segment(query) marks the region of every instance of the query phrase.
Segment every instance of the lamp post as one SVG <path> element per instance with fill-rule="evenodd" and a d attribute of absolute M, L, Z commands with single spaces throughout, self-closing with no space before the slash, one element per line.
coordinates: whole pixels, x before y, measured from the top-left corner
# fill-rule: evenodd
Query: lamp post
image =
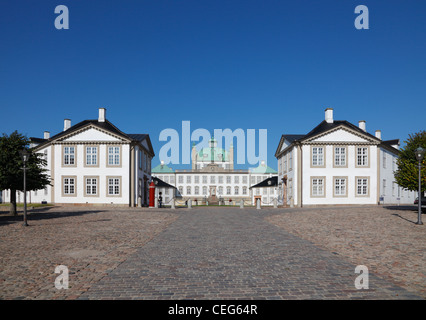
<path fill-rule="evenodd" d="M 24 178 L 23 183 L 24 191 L 23 189 L 24 195 L 24 221 L 23 226 L 28 226 L 27 219 L 27 210 L 26 185 L 26 173 L 27 167 L 26 169 L 26 164 L 30 156 L 30 153 L 25 149 L 21 150 L 19 152 L 23 161 L 23 166 Z"/>
<path fill-rule="evenodd" d="M 416 223 L 416 224 L 421 225 L 423 224 L 421 220 L 421 210 L 422 202 L 421 198 L 422 193 L 421 188 L 421 163 L 423 159 L 425 151 L 426 150 L 421 147 L 420 147 L 415 150 L 416 159 L 418 160 L 418 173 L 419 171 L 418 180 L 418 220 Z"/>

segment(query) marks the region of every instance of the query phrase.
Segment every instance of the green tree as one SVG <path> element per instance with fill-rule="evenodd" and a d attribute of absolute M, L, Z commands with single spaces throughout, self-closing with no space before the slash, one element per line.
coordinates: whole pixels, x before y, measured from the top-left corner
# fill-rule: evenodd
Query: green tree
<path fill-rule="evenodd" d="M 25 148 L 30 152 L 32 151 L 28 149 L 29 139 L 16 131 L 9 135 L 4 134 L 0 139 L 0 190 L 10 189 L 10 213 L 16 215 L 16 191 L 23 191 L 23 161 L 19 153 L 19 151 Z M 26 165 L 26 187 L 27 191 L 43 189 L 45 186 L 50 184 L 50 178 L 47 173 L 46 162 L 43 158 L 43 155 L 36 153 L 32 153 Z"/>
<path fill-rule="evenodd" d="M 397 161 L 398 168 L 395 172 L 395 179 L 398 184 L 402 187 L 412 191 L 418 191 L 418 161 L 415 156 L 415 150 L 419 147 L 426 149 L 426 131 L 422 131 L 414 134 L 410 134 L 408 140 L 404 141 L 406 145 L 401 150 L 399 157 Z M 426 191 L 426 155 L 422 162 L 421 176 L 422 192 Z"/>

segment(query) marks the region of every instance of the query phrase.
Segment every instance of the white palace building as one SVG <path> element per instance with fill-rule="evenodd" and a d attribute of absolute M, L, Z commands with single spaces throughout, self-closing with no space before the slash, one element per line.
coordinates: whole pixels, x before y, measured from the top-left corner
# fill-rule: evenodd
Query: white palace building
<path fill-rule="evenodd" d="M 106 119 L 106 108 L 100 108 L 98 118 L 94 120 L 85 120 L 71 126 L 71 120 L 65 118 L 63 131 L 51 137 L 49 132 L 45 132 L 43 139 L 35 138 L 30 138 L 32 151 L 43 154 L 47 163 L 48 174 L 51 178 L 51 185 L 42 190 L 28 192 L 27 201 L 31 203 L 38 203 L 45 202 L 55 204 L 107 204 L 133 206 L 148 205 L 148 186 L 151 179 L 151 161 L 154 156 L 154 152 L 148 134 L 127 134 L 121 131 Z M 10 202 L 10 191 L 6 189 L 3 193 L 5 202 Z M 23 202 L 23 195 L 18 191 L 17 202 Z"/>
<path fill-rule="evenodd" d="M 360 121 L 358 126 L 352 124 L 347 121 L 334 120 L 332 108 L 326 108 L 325 113 L 325 119 L 307 134 L 283 134 L 275 154 L 278 161 L 278 179 L 280 187 L 280 197 L 284 206 L 291 205 L 297 206 L 324 205 L 373 204 L 413 204 L 415 197 L 415 192 L 402 189 L 394 180 L 394 172 L 397 168 L 396 163 L 399 151 L 399 139 L 385 141 L 381 139 L 381 131 L 377 130 L 374 135 L 367 132 L 365 121 Z"/>
<path fill-rule="evenodd" d="M 190 199 L 193 205 L 202 204 L 239 205 L 242 199 L 245 205 L 255 205 L 258 198 L 262 205 L 297 206 L 383 204 L 413 204 L 416 193 L 403 189 L 396 184 L 394 177 L 399 150 L 399 139 L 383 141 L 379 130 L 373 135 L 367 132 L 365 121 L 360 121 L 358 126 L 343 120 L 334 120 L 332 108 L 325 109 L 325 119 L 307 134 L 282 134 L 275 155 L 278 161 L 278 172 L 262 161 L 255 169 L 239 170 L 234 169 L 234 151 L 232 145 L 228 151 L 218 147 L 215 139 L 209 140 L 209 146 L 199 150 L 193 145 L 191 154 L 192 164 L 191 169 L 173 170 L 162 162 L 151 170 L 151 162 L 155 154 L 148 134 L 129 134 L 121 131 L 106 119 L 106 108 L 99 108 L 98 120 L 85 120 L 71 126 L 71 120 L 65 118 L 63 131 L 51 137 L 49 132 L 45 132 L 44 139 L 30 138 L 32 151 L 43 154 L 47 162 L 48 173 L 51 177 L 51 184 L 42 190 L 28 192 L 27 201 L 31 203 L 45 202 L 55 204 L 108 204 L 130 206 L 147 206 L 149 202 L 149 185 L 151 181 L 157 182 L 156 196 L 161 192 L 164 205 L 168 206 L 172 201 L 185 202 Z M 1 197 L 3 202 L 10 202 L 10 190 L 4 190 Z M 17 202 L 23 202 L 23 194 L 18 191 Z"/>
<path fill-rule="evenodd" d="M 256 200 L 260 199 L 262 205 L 271 206 L 273 202 L 278 196 L 278 192 L 276 183 L 277 171 L 269 167 L 262 161 L 258 167 L 250 170 L 238 170 L 234 169 L 233 145 L 231 145 L 229 151 L 217 147 L 217 142 L 213 137 L 209 142 L 209 146 L 197 151 L 193 144 L 191 157 L 192 169 L 176 170 L 172 169 L 163 162 L 159 165 L 152 169 L 152 176 L 167 184 L 160 184 L 156 191 L 157 197 L 161 191 L 164 205 L 169 205 L 174 197 L 179 202 L 186 201 L 191 199 L 193 205 L 215 204 L 218 205 L 239 205 L 243 199 L 244 205 L 254 205 Z M 262 181 L 275 177 L 275 182 L 261 186 Z"/>

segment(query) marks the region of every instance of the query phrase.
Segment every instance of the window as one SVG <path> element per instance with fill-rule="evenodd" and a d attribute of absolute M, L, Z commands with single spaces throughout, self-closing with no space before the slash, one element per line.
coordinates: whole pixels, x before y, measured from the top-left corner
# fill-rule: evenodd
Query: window
<path fill-rule="evenodd" d="M 247 184 L 247 176 L 243 176 L 242 178 L 242 182 L 243 184 Z"/>
<path fill-rule="evenodd" d="M 337 167 L 346 167 L 346 148 L 344 147 L 335 147 L 334 152 L 335 150 L 334 157 L 334 165 Z"/>
<path fill-rule="evenodd" d="M 312 166 L 324 166 L 324 148 L 322 147 L 312 147 Z"/>
<path fill-rule="evenodd" d="M 75 187 L 76 183 L 75 178 L 68 177 L 64 177 L 63 180 L 63 195 L 67 196 L 71 195 L 75 195 Z"/>
<path fill-rule="evenodd" d="M 120 194 L 120 178 L 116 177 L 110 177 L 107 179 L 108 183 L 108 195 L 111 196 L 119 196 Z"/>
<path fill-rule="evenodd" d="M 321 197 L 325 196 L 325 178 L 321 177 L 313 177 L 311 180 L 312 189 L 311 190 L 311 196 L 314 197 Z"/>
<path fill-rule="evenodd" d="M 383 149 L 382 153 L 383 151 L 383 168 L 386 168 L 386 153 Z"/>
<path fill-rule="evenodd" d="M 178 183 L 183 183 L 183 176 L 178 176 Z"/>
<path fill-rule="evenodd" d="M 191 187 L 189 186 L 187 186 L 187 191 L 186 189 L 187 195 L 191 195 Z"/>
<path fill-rule="evenodd" d="M 289 154 L 288 166 L 288 170 L 291 171 L 292 169 L 292 159 L 293 161 L 292 156 L 292 151 L 290 151 Z"/>
<path fill-rule="evenodd" d="M 194 176 L 194 183 L 198 184 L 199 182 L 199 176 L 197 175 L 198 176 Z"/>
<path fill-rule="evenodd" d="M 207 184 L 207 176 L 202 176 L 202 182 L 205 184 Z"/>
<path fill-rule="evenodd" d="M 226 176 L 226 183 L 229 184 L 231 183 L 231 176 Z"/>
<path fill-rule="evenodd" d="M 203 195 L 207 195 L 207 187 L 205 186 L 203 186 Z"/>
<path fill-rule="evenodd" d="M 86 147 L 86 165 L 95 166 L 97 165 L 97 147 Z"/>
<path fill-rule="evenodd" d="M 346 178 L 339 177 L 334 179 L 334 195 L 337 196 L 345 196 L 347 195 L 346 190 L 347 192 L 347 187 Z"/>
<path fill-rule="evenodd" d="M 386 194 L 386 179 L 383 179 L 382 184 L 383 182 L 383 191 L 382 189 L 383 193 L 383 196 L 387 195 Z"/>
<path fill-rule="evenodd" d="M 226 193 L 227 195 L 231 195 L 231 187 L 228 186 L 226 189 Z"/>
<path fill-rule="evenodd" d="M 218 178 L 218 182 L 219 184 L 223 184 L 223 176 L 219 176 Z"/>
<path fill-rule="evenodd" d="M 175 183 L 175 177 L 174 176 L 170 176 L 170 183 L 173 184 Z"/>
<path fill-rule="evenodd" d="M 234 194 L 237 195 L 239 194 L 239 187 L 235 187 L 234 190 Z"/>
<path fill-rule="evenodd" d="M 247 187 L 244 186 L 242 190 L 242 194 L 245 195 L 247 195 Z"/>
<path fill-rule="evenodd" d="M 288 168 L 287 165 L 287 154 L 286 154 L 283 156 L 284 160 L 283 158 L 284 164 L 284 173 L 286 173 Z"/>
<path fill-rule="evenodd" d="M 180 195 L 184 194 L 183 193 L 183 187 L 181 186 L 179 186 L 178 189 Z"/>
<path fill-rule="evenodd" d="M 357 166 L 368 166 L 368 148 L 366 147 L 357 147 Z"/>
<path fill-rule="evenodd" d="M 116 146 L 112 147 L 108 147 L 108 165 L 111 166 L 119 166 L 120 164 L 120 147 Z"/>
<path fill-rule="evenodd" d="M 223 188 L 221 185 L 218 190 L 218 194 L 221 195 L 223 195 Z"/>
<path fill-rule="evenodd" d="M 215 176 L 210 176 L 210 183 L 215 183 L 216 179 L 215 180 Z"/>
<path fill-rule="evenodd" d="M 65 146 L 63 150 L 64 150 L 64 165 L 75 165 L 75 147 L 71 147 Z"/>
<path fill-rule="evenodd" d="M 197 186 L 195 186 L 194 194 L 197 195 L 199 195 L 199 187 Z"/>
<path fill-rule="evenodd" d="M 186 179 L 187 184 L 188 183 L 191 183 L 191 176 L 188 175 Z"/>
<path fill-rule="evenodd" d="M 97 178 L 86 178 L 86 195 L 90 196 L 91 195 L 97 195 L 97 187 L 98 183 L 97 182 Z"/>
<path fill-rule="evenodd" d="M 368 178 L 366 177 L 357 177 L 356 180 L 356 196 L 368 196 L 368 191 L 369 193 L 368 186 Z"/>
<path fill-rule="evenodd" d="M 237 184 L 239 183 L 239 176 L 234 176 L 234 183 Z"/>

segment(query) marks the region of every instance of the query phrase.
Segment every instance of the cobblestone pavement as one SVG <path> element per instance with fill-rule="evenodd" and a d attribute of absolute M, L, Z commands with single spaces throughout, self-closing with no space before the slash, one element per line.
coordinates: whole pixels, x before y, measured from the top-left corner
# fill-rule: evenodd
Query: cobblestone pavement
<path fill-rule="evenodd" d="M 335 252 L 355 265 L 366 265 L 369 271 L 379 275 L 383 278 L 417 294 L 426 300 L 426 214 L 421 215 L 424 225 L 416 225 L 418 216 L 414 206 L 406 207 L 400 206 L 372 206 L 362 207 L 337 207 L 298 209 L 285 209 L 270 215 L 266 219 L 270 222 L 299 237 L 310 241 L 322 248 L 331 252 Z"/>
<path fill-rule="evenodd" d="M 150 209 L 141 210 L 126 208 L 86 207 L 54 207 L 34 210 L 29 216 L 29 227 L 22 227 L 22 216 L 11 217 L 4 213 L 0 215 L 0 299 L 75 299 L 83 293 L 93 284 L 113 270 L 128 257 L 163 230 L 179 216 L 175 213 Z M 69 290 L 56 290 L 54 283 L 56 277 L 60 274 L 55 274 L 55 267 L 62 264 L 69 268 Z"/>
<path fill-rule="evenodd" d="M 369 273 L 369 290 L 356 290 L 354 283 L 357 276 L 354 263 L 349 261 L 343 256 L 321 248 L 300 236 L 295 236 L 284 229 L 287 215 L 297 215 L 296 211 L 287 214 L 285 209 L 267 209 L 257 210 L 253 208 L 195 208 L 182 212 L 177 220 L 161 233 L 130 256 L 125 261 L 82 294 L 79 299 L 215 299 L 415 299 L 420 297 L 396 285 L 390 281 Z M 297 220 L 293 220 L 291 232 L 303 230 L 296 227 Z M 312 220 L 305 223 L 321 225 L 318 221 Z M 320 212 L 324 215 L 328 214 L 326 210 Z M 365 260 L 361 259 L 361 264 L 365 264 Z M 281 226 L 276 226 L 269 221 Z"/>

